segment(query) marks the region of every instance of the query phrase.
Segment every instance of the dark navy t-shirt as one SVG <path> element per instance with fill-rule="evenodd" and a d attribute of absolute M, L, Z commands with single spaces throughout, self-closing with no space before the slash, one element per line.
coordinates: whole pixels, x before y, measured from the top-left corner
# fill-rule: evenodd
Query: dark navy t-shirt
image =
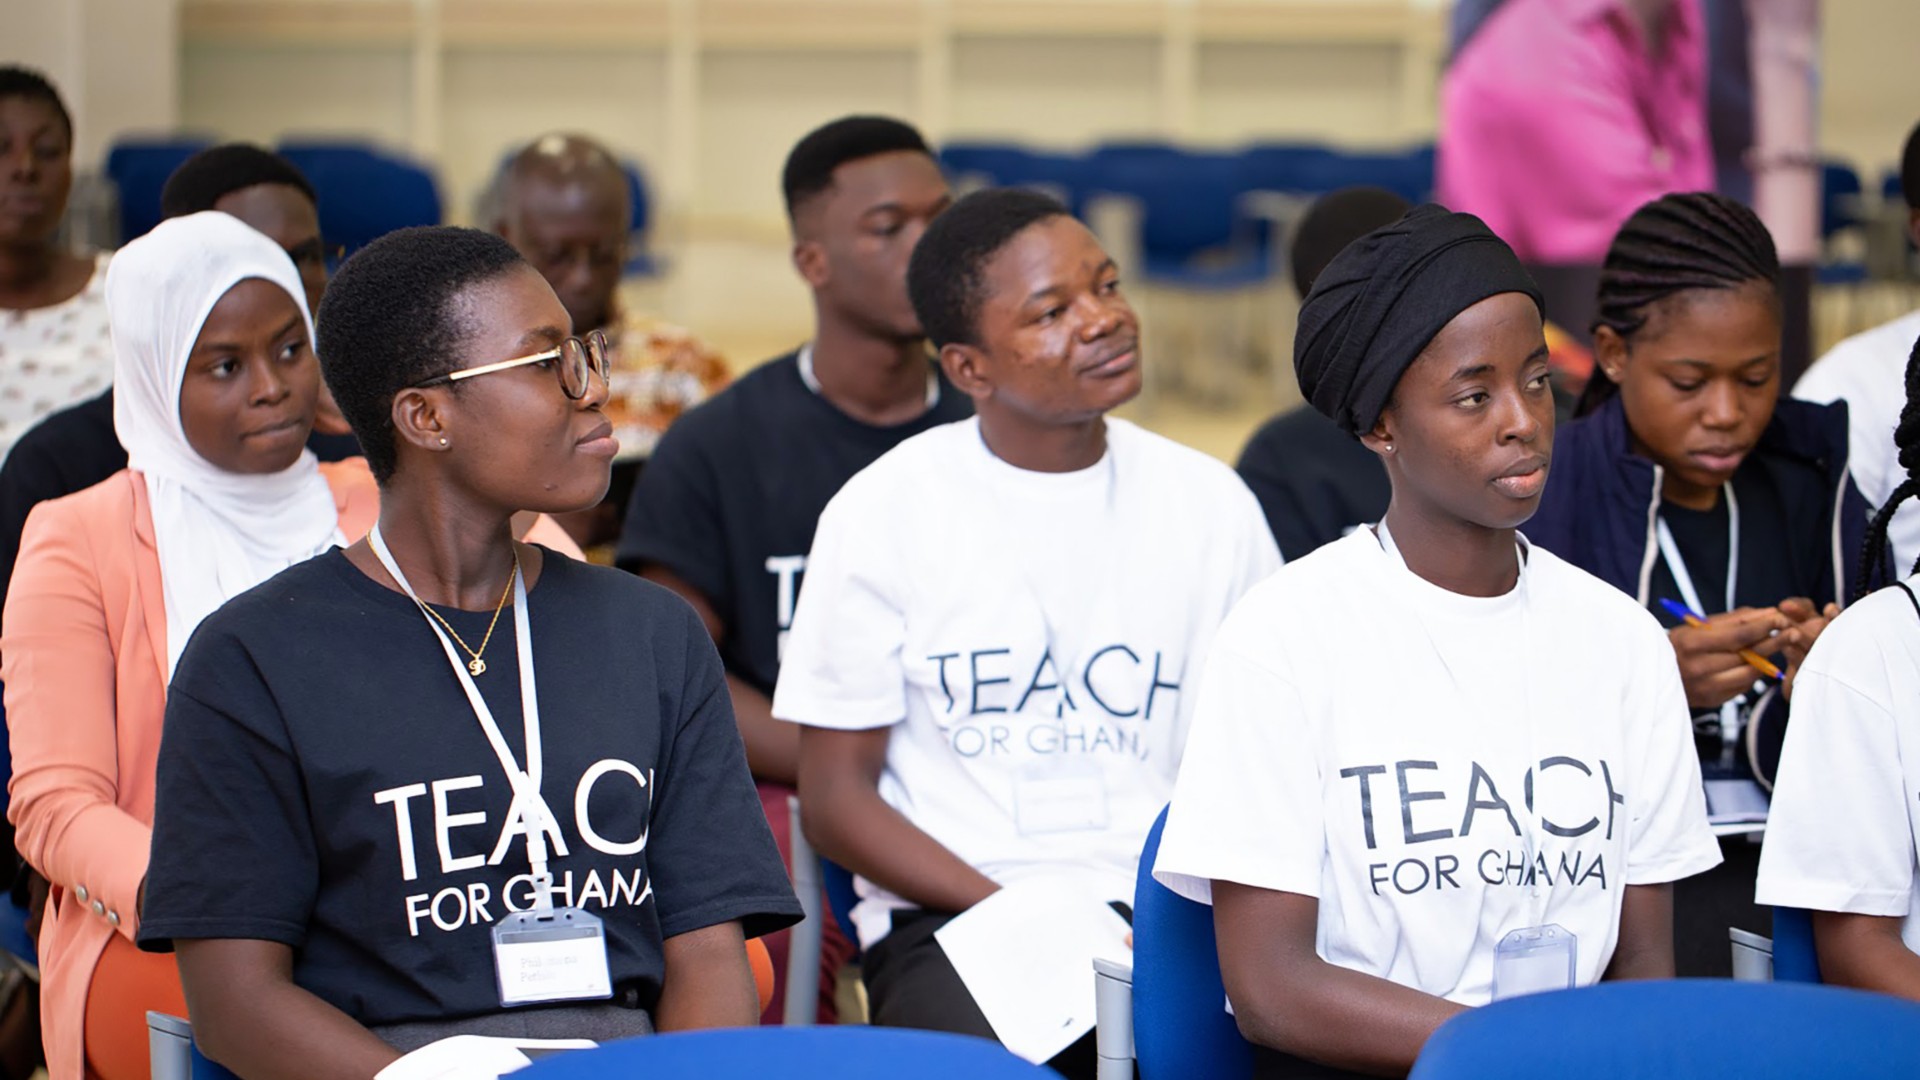
<path fill-rule="evenodd" d="M 720 650 L 727 669 L 770 696 L 778 676 L 781 641 L 789 628 L 819 515 L 847 480 L 911 435 L 973 415 L 971 401 L 940 377 L 938 402 L 925 415 L 903 424 L 877 428 L 848 416 L 806 386 L 800 376 L 795 352 L 766 363 L 678 420 L 666 433 L 638 478 L 617 552 L 618 565 L 635 572 L 654 564 L 682 579 L 704 597 L 726 627 Z"/>
<path fill-rule="evenodd" d="M 532 904 L 524 825 L 510 816 L 510 786 L 435 635 L 410 599 L 371 580 L 336 550 L 289 569 L 208 616 L 185 649 L 168 694 L 141 946 L 166 950 L 176 938 L 253 938 L 294 947 L 294 981 L 366 1025 L 458 1018 L 499 1011 L 489 929 L 506 914 Z M 789 925 L 801 914 L 758 804 L 714 647 L 687 604 L 649 582 L 547 552 L 528 602 L 542 726 L 542 794 L 558 825 L 548 840 L 558 903 L 579 906 L 604 919 L 615 995 L 650 1009 L 659 996 L 665 938 L 737 919 L 751 937 Z M 484 653 L 488 668 L 476 681 L 519 764 L 526 765 L 513 613 L 504 612 Z M 437 608 L 469 645 L 481 642 L 492 613 Z"/>

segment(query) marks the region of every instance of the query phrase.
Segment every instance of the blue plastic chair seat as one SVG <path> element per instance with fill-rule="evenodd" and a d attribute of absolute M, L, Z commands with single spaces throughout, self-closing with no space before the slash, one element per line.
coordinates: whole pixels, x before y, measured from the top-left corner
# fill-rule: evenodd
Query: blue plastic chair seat
<path fill-rule="evenodd" d="M 1410 1080 L 1519 1080 L 1550 1076 L 1558 1080 L 1721 1080 L 1797 1080 L 1804 1077 L 1847 1077 L 1853 1080 L 1904 1080 L 1920 1073 L 1920 1005 L 1888 996 L 1831 987 L 1702 979 L 1613 983 L 1510 999 L 1457 1015 L 1433 1034 L 1410 1075 Z"/>
<path fill-rule="evenodd" d="M 594 1050 L 555 1054 L 513 1074 L 525 1080 L 605 1080 L 612 1077 L 697 1077 L 701 1080 L 766 1080 L 772 1076 L 792 1080 L 895 1080 L 904 1076 L 922 1080 L 1058 1080 L 1055 1072 L 1022 1060 L 992 1041 L 950 1034 L 859 1026 L 835 1027 L 763 1027 L 660 1035 L 608 1043 Z"/>

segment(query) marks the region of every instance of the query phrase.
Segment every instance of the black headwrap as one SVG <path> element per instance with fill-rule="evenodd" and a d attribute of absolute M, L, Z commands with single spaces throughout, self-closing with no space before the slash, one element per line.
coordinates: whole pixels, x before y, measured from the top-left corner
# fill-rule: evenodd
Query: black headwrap
<path fill-rule="evenodd" d="M 1511 249 L 1477 217 L 1427 204 L 1349 244 L 1319 275 L 1301 309 L 1295 341 L 1295 367 L 1302 393 L 1312 406 L 1354 435 L 1372 430 L 1402 375 L 1439 331 L 1460 313 L 1487 298 L 1506 292 L 1526 293 L 1544 313 L 1544 298 Z"/>

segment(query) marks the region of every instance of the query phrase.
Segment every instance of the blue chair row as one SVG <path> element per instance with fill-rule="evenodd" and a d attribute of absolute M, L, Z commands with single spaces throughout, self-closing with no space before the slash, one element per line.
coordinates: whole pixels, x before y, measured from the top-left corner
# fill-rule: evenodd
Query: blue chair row
<path fill-rule="evenodd" d="M 350 252 L 393 229 L 442 222 L 442 201 L 432 171 L 406 158 L 359 141 L 304 140 L 284 142 L 279 151 L 304 172 L 318 193 L 318 210 L 328 240 Z M 104 170 L 118 192 L 120 243 L 144 234 L 161 220 L 160 197 L 167 179 L 184 160 L 215 143 L 211 137 L 189 135 L 171 138 L 120 140 L 109 152 Z"/>
<path fill-rule="evenodd" d="M 1594 1053 L 1609 1067 L 1579 1068 L 1573 1075 L 1780 1077 L 1798 1075 L 1909 1075 L 1920 1066 L 1920 1007 L 1872 995 L 1826 988 L 1806 993 L 1820 979 L 1809 914 L 1801 909 L 1775 908 L 1772 970 L 1775 982 L 1804 984 L 1792 989 L 1704 980 L 1634 986 L 1619 984 L 1510 1002 L 1464 1015 L 1441 1029 L 1413 1074 L 1417 1077 L 1536 1076 L 1558 1071 L 1546 1062 L 1581 1060 L 1539 1043 L 1524 1053 L 1498 1042 L 1526 1030 L 1549 1038 L 1574 1029 L 1608 1048 Z M 1227 1012 L 1210 908 L 1173 893 L 1151 876 L 1166 818 L 1164 809 L 1146 836 L 1136 881 L 1130 1017 L 1102 1013 L 1103 1027 L 1117 1019 L 1130 1028 L 1133 1057 L 1144 1080 L 1188 1076 L 1245 1077 L 1253 1067 L 1253 1051 Z M 1886 1062 L 1903 1063 L 1905 1071 L 1852 1071 L 1841 1064 L 1858 1060 L 1858 1053 L 1838 1044 L 1895 1018 L 1909 1026 L 1900 1047 L 1887 1047 Z M 1673 1056 L 1653 1072 L 1647 1060 L 1664 1055 L 1662 1039 L 1704 1046 L 1713 1071 L 1694 1071 L 1702 1062 Z M 1701 1017 L 1740 1017 L 1738 1037 L 1697 1039 Z M 1814 1024 L 1753 1022 L 1764 1013 L 1820 1019 Z M 1497 1056 L 1518 1071 L 1483 1072 Z M 1126 972 L 1100 971 L 1101 980 L 1125 979 Z M 1720 1053 L 1727 1041 L 1743 1044 L 1738 1053 Z M 1754 1060 L 1775 1061 L 1764 1070 L 1751 1071 Z M 1807 1069 L 1808 1062 L 1834 1062 L 1832 1068 Z M 1875 1047 L 1875 1037 L 1857 1038 L 1862 1047 Z M 1818 1033 L 1811 1042 L 1796 1038 L 1807 1030 Z M 1545 1010 L 1537 1022 L 1521 1012 Z M 1630 1069 L 1621 1055 L 1638 1055 Z M 1616 1024 L 1619 1037 L 1606 1034 Z"/>
<path fill-rule="evenodd" d="M 1113 172 L 1153 169 L 1175 176 L 1190 168 L 1203 175 L 1229 162 L 1234 195 L 1260 190 L 1316 195 L 1344 187 L 1367 185 L 1384 187 L 1415 203 L 1430 199 L 1435 184 L 1435 151 L 1430 143 L 1404 151 L 1346 151 L 1311 143 L 1258 143 L 1236 151 L 1200 151 L 1158 141 L 1108 142 L 1080 155 L 1039 150 L 1011 143 L 953 142 L 940 149 L 941 162 L 955 176 L 979 176 L 996 185 L 1053 187 L 1065 192 L 1079 209 L 1086 196 L 1111 184 Z"/>

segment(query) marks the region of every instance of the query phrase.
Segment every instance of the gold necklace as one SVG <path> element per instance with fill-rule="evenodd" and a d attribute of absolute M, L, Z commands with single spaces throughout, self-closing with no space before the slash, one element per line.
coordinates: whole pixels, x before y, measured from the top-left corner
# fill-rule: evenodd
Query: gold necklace
<path fill-rule="evenodd" d="M 470 674 L 477 677 L 485 673 L 487 666 L 482 656 L 488 644 L 520 572 L 516 546 L 513 555 L 513 571 L 498 604 L 478 650 L 469 647 L 450 623 L 431 607 L 422 601 L 416 600 L 421 609 L 445 628 L 455 641 L 471 658 L 467 665 Z"/>

